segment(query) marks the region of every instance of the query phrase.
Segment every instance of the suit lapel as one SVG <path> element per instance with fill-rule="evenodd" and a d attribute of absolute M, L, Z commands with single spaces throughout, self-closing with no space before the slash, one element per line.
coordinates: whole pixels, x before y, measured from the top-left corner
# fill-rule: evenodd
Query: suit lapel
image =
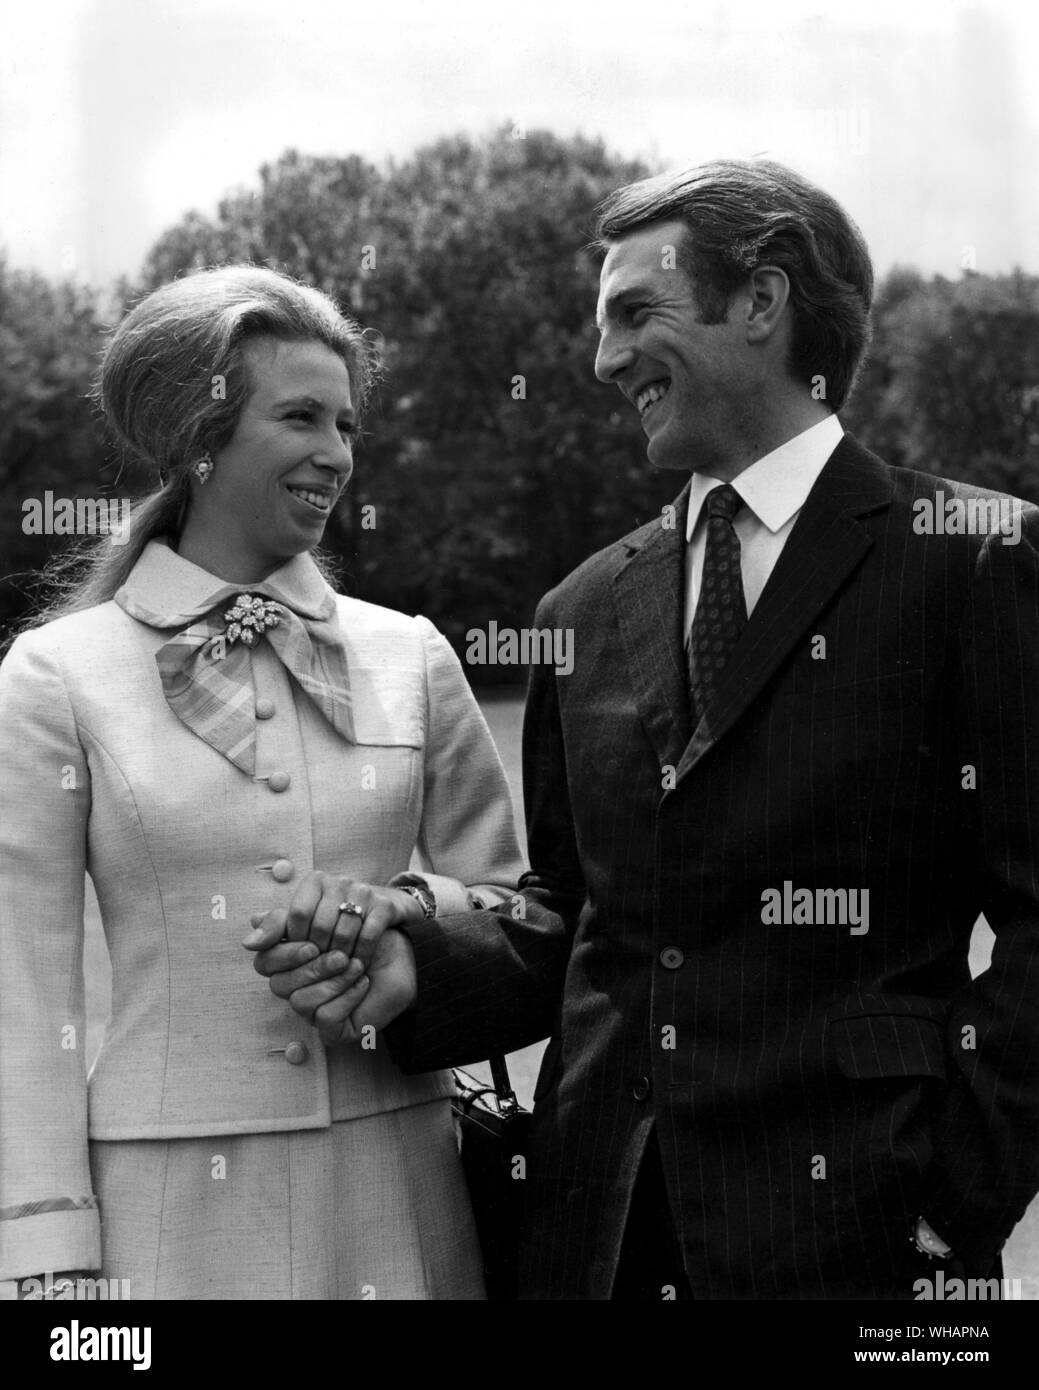
<path fill-rule="evenodd" d="M 817 479 L 724 673 L 713 700 L 707 707 L 678 764 L 677 780 L 688 774 L 760 694 L 786 657 L 810 631 L 813 623 L 863 560 L 874 542 L 859 518 L 890 505 L 892 482 L 883 464 L 846 434 Z"/>
<path fill-rule="evenodd" d="M 637 707 L 644 726 L 662 765 L 677 767 L 690 733 L 690 713 L 682 640 L 685 531 L 689 489 L 688 484 L 674 504 L 676 522 L 672 528 L 655 521 L 634 534 L 627 543 L 635 552 L 614 577 L 613 588 L 623 651 L 634 686 Z"/>

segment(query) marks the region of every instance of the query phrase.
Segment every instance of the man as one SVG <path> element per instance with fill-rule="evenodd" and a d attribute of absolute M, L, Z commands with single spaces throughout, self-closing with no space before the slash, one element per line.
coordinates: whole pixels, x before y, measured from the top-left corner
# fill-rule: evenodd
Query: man
<path fill-rule="evenodd" d="M 378 943 L 362 1001 L 318 962 L 272 982 L 333 1041 L 406 1010 L 385 1037 L 405 1068 L 424 1071 L 552 1036 L 539 1078 L 528 1174 L 524 1293 L 550 1299 L 911 1297 L 919 1277 L 999 1274 L 998 1252 L 1039 1186 L 1039 875 L 1039 510 L 977 489 L 887 466 L 842 431 L 838 416 L 867 343 L 873 272 L 861 235 L 831 197 L 775 163 L 726 161 L 621 188 L 604 206 L 597 373 L 640 412 L 652 465 L 693 474 L 664 516 L 589 559 L 541 602 L 538 626 L 575 632 L 573 674 L 533 669 L 523 743 L 531 871 L 517 900 L 490 911 L 429 920 Z M 972 926 L 982 912 L 997 935 L 990 968 L 972 983 L 966 961 Z M 260 963 L 269 972 L 293 961 L 285 946 Z M 952 535 L 943 523 L 950 501 L 966 521 Z"/>

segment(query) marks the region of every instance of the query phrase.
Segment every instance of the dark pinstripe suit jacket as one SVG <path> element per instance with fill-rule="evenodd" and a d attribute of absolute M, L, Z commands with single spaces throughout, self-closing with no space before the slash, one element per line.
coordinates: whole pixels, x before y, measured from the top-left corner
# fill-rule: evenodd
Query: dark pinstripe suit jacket
<path fill-rule="evenodd" d="M 538 1085 L 529 1171 L 525 1293 L 547 1298 L 608 1298 L 634 1175 L 654 1121 L 692 1288 L 699 1297 L 875 1297 L 895 1291 L 918 1212 L 952 1243 L 970 1272 L 984 1273 L 1039 1186 L 1039 510 L 1026 504 L 1020 545 L 989 535 L 916 535 L 914 499 L 995 495 L 886 465 L 846 436 L 819 477 L 699 727 L 690 730 L 681 643 L 685 493 L 673 529 L 654 522 L 590 559 L 542 601 L 538 624 L 575 629 L 575 670 L 567 677 L 543 667 L 532 674 L 523 745 L 531 872 L 524 884 L 525 906 L 437 920 L 413 931 L 419 967 L 419 1004 L 393 1045 L 409 1069 L 434 1068 L 552 1036 Z M 846 923 L 763 922 L 763 893 L 796 888 L 868 891 L 868 932 Z M 972 984 L 967 965 L 969 935 L 980 911 L 998 934 L 991 968 Z"/>

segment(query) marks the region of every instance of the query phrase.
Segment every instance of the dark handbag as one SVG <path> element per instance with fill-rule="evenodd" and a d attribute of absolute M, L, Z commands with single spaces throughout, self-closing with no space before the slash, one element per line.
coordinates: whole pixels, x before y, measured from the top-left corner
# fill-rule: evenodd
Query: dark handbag
<path fill-rule="evenodd" d="M 451 1102 L 459 1136 L 459 1145 L 483 1256 L 485 1283 L 489 1300 L 516 1300 L 520 1214 L 525 1182 L 525 1149 L 532 1113 L 520 1105 L 511 1086 L 504 1055 L 489 1058 L 493 1085 L 488 1087 L 462 1069 L 453 1070 L 459 1095 Z"/>

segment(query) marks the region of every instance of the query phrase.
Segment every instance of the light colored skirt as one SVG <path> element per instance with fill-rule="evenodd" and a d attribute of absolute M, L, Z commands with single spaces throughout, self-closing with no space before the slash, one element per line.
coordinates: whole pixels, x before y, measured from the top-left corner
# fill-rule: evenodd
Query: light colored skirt
<path fill-rule="evenodd" d="M 91 1167 L 101 1215 L 103 1276 L 130 1282 L 121 1288 L 132 1299 L 211 1300 L 484 1299 L 482 1263 L 447 1099 L 332 1124 L 329 1128 L 202 1138 L 90 1142 Z"/>

